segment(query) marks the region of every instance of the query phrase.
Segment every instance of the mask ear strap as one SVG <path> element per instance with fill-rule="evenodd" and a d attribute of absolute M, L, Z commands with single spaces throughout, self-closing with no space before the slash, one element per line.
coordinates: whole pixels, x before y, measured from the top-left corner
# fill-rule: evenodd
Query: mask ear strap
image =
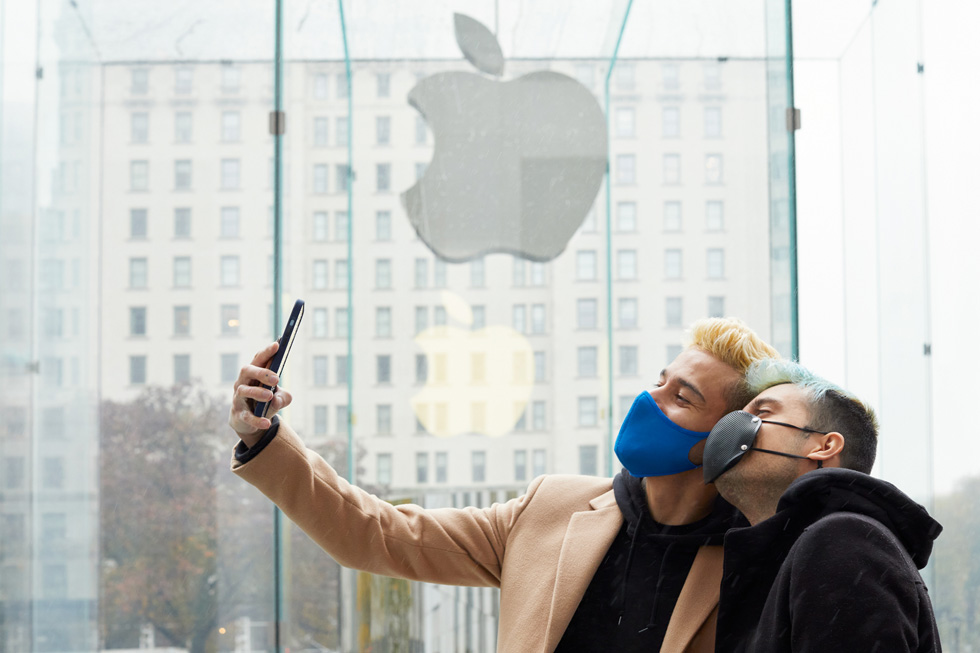
<path fill-rule="evenodd" d="M 823 465 L 823 461 L 821 460 L 817 460 L 817 469 L 822 469 Z"/>
<path fill-rule="evenodd" d="M 786 457 L 790 458 L 810 460 L 807 456 L 803 456 L 791 454 L 784 452 L 782 452 L 752 447 L 749 450 L 767 453 Z M 817 469 L 822 469 L 823 465 L 823 460 L 817 460 Z"/>

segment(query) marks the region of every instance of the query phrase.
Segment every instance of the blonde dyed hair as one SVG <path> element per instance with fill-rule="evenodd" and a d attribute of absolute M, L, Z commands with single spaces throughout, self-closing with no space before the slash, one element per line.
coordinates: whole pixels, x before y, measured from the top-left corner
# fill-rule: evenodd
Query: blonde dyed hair
<path fill-rule="evenodd" d="M 729 410 L 741 410 L 755 395 L 744 377 L 750 366 L 757 361 L 776 358 L 780 358 L 778 351 L 766 342 L 747 325 L 737 318 L 706 318 L 695 322 L 690 326 L 688 348 L 694 348 L 704 351 L 739 372 L 743 378 L 725 393 Z"/>

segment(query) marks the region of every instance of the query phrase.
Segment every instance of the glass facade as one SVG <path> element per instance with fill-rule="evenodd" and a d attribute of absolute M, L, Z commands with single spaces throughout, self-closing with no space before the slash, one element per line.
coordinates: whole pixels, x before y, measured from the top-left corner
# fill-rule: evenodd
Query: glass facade
<path fill-rule="evenodd" d="M 871 400 L 895 441 L 882 444 L 880 473 L 944 515 L 962 504 L 932 494 L 943 465 L 941 437 L 916 438 L 944 422 L 933 368 L 931 318 L 943 304 L 930 291 L 926 178 L 920 164 L 926 143 L 921 105 L 903 104 L 900 116 L 885 110 L 902 95 L 923 92 L 906 72 L 916 3 L 875 9 L 835 64 L 840 98 L 838 176 L 800 174 L 801 189 L 828 182 L 841 186 L 840 228 L 819 234 L 845 272 L 833 277 L 840 295 L 815 301 L 804 291 L 818 268 L 805 209 L 823 210 L 814 193 L 797 198 L 793 81 L 816 97 L 821 63 L 793 60 L 794 27 L 782 0 L 742 0 L 707 11 L 686 3 L 432 2 L 423 7 L 386 0 L 345 3 L 207 3 L 170 8 L 147 2 L 0 1 L 0 225 L 0 353 L 6 381 L 0 444 L 0 651 L 90 651 L 143 648 L 193 651 L 337 650 L 494 651 L 498 591 L 397 581 L 341 568 L 227 468 L 235 440 L 225 423 L 232 384 L 242 366 L 275 336 L 295 298 L 308 305 L 282 384 L 296 397 L 285 415 L 298 434 L 348 479 L 393 503 L 482 507 L 517 496 L 540 473 L 611 475 L 619 469 L 611 443 L 629 405 L 683 346 L 684 327 L 698 318 L 725 314 L 742 318 L 773 344 Z M 980 646 L 969 591 L 951 565 L 965 554 L 940 540 L 933 576 L 944 635 Z M 818 307 L 830 307 L 832 345 L 812 321 Z M 851 242 L 875 242 L 876 257 L 861 256 Z M 909 397 L 907 376 L 925 385 Z"/>

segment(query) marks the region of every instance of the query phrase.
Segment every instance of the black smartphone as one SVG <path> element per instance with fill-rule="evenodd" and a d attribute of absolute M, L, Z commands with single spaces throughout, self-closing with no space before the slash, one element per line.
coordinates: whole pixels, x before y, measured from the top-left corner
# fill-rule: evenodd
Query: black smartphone
<path fill-rule="evenodd" d="M 305 301 L 297 299 L 284 326 L 283 332 L 279 340 L 279 347 L 268 368 L 280 378 L 304 313 Z M 253 413 L 258 417 L 265 417 L 269 406 L 269 402 L 255 402 Z M 264 388 L 272 390 L 273 386 L 262 384 Z"/>

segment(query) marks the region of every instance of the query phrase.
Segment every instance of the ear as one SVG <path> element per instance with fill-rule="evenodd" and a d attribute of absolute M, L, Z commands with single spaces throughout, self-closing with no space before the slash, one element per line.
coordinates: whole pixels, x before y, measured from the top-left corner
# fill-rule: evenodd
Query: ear
<path fill-rule="evenodd" d="M 822 461 L 824 467 L 840 467 L 840 457 L 845 445 L 845 438 L 840 432 L 831 432 L 825 435 L 815 434 L 811 434 L 812 446 L 812 450 L 807 454 L 807 458 L 816 461 Z M 817 438 L 813 438 L 814 435 L 820 436 Z"/>

